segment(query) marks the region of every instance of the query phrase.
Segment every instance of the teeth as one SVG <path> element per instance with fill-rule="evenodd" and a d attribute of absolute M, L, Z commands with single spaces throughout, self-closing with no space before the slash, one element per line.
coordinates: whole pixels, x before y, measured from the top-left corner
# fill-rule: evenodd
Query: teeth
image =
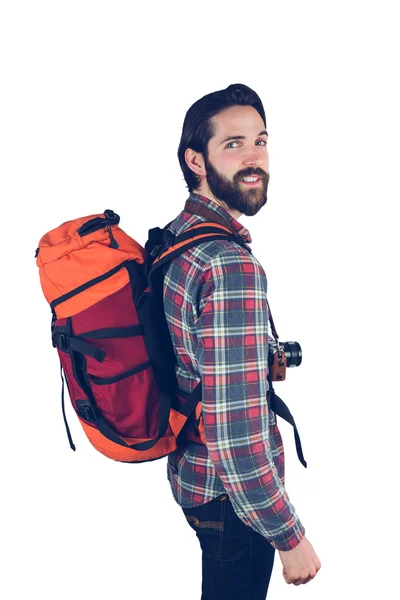
<path fill-rule="evenodd" d="M 257 177 L 244 177 L 243 180 L 249 182 L 253 182 L 257 180 L 259 178 Z"/>

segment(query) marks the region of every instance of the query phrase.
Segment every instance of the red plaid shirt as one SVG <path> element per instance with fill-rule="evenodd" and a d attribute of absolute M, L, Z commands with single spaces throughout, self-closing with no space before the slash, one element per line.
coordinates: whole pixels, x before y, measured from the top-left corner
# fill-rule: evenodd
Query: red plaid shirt
<path fill-rule="evenodd" d="M 268 407 L 266 398 L 268 387 L 268 333 L 267 280 L 263 268 L 254 256 L 238 244 L 223 239 L 202 243 L 178 256 L 165 268 L 164 289 L 164 309 L 177 359 L 176 373 L 180 391 L 186 395 L 202 380 L 202 409 L 206 446 L 189 442 L 168 456 L 167 471 L 174 498 L 181 507 L 191 507 L 205 503 L 226 492 L 239 519 L 262 535 L 277 549 L 288 550 L 296 547 L 306 533 L 284 488 L 284 450 L 275 415 Z M 191 201 L 202 204 L 227 220 L 248 244 L 252 241 L 249 232 L 222 207 L 212 200 L 192 192 L 189 197 Z M 168 228 L 176 235 L 184 232 L 189 226 L 208 220 L 183 210 Z"/>

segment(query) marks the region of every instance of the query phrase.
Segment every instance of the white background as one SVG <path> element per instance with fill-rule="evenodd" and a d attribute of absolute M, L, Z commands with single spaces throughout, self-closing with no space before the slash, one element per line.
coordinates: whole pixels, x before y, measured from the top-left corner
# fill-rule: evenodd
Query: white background
<path fill-rule="evenodd" d="M 303 363 L 275 387 L 296 418 L 309 466 L 306 471 L 297 460 L 291 427 L 279 420 L 286 450 L 287 490 L 323 566 L 316 578 L 305 586 L 286 585 L 277 554 L 268 598 L 275 599 L 398 598 L 399 494 L 398 288 L 399 120 L 399 25 L 394 2 L 317 1 L 189 2 L 19 1 L 1 2 L 0 23 L 1 79 L 1 242 L 2 254 L 1 533 L 2 557 L 1 596 L 4 600 L 109 598 L 200 600 L 201 554 L 197 539 L 172 496 L 166 474 L 166 459 L 132 466 L 108 460 L 90 446 L 68 402 L 68 416 L 77 451 L 70 451 L 61 414 L 59 362 L 50 340 L 50 310 L 42 294 L 34 254 L 41 235 L 67 220 L 111 209 L 121 215 L 121 227 L 144 246 L 149 228 L 165 225 L 179 214 L 188 195 L 176 155 L 185 112 L 199 97 L 237 82 L 251 86 L 262 98 L 267 115 L 271 177 L 267 205 L 254 217 L 240 217 L 253 237 L 252 250 L 267 271 L 270 306 L 281 341 L 298 340 L 303 348 Z"/>

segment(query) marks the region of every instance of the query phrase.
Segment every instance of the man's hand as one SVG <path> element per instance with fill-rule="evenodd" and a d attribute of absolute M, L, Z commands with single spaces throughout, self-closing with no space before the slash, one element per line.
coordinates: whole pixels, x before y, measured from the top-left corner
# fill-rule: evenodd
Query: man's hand
<path fill-rule="evenodd" d="M 321 568 L 321 564 L 310 542 L 309 542 L 305 536 L 298 545 L 293 549 L 289 551 L 282 551 L 278 550 L 281 561 L 283 565 L 283 575 L 287 583 L 296 585 L 305 584 L 315 577 L 317 573 Z"/>

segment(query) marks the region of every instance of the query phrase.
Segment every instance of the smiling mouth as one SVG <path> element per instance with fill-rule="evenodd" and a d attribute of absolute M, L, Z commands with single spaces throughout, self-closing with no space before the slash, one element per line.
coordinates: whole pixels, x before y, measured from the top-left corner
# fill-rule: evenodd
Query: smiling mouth
<path fill-rule="evenodd" d="M 251 187 L 251 186 L 255 186 L 259 184 L 261 182 L 261 178 L 258 178 L 257 180 L 250 182 L 246 181 L 242 179 L 239 181 L 244 184 Z"/>

